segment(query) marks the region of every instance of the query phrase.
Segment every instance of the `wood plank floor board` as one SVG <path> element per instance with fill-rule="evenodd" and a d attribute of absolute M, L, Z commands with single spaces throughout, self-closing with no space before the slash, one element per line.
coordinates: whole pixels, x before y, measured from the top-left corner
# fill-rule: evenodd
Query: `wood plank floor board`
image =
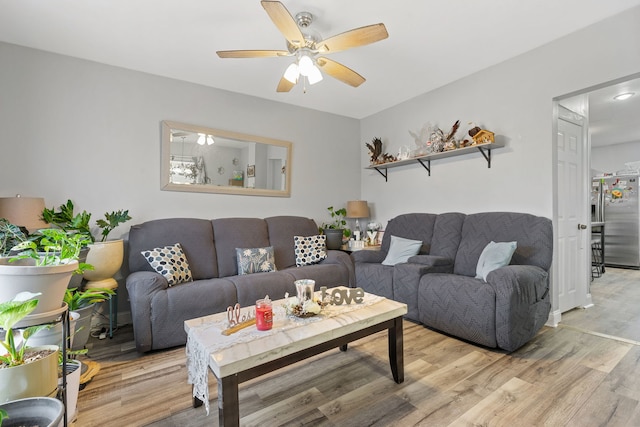
<path fill-rule="evenodd" d="M 565 312 L 559 328 L 544 327 L 529 343 L 512 353 L 485 348 L 446 335 L 409 321 L 404 322 L 405 383 L 397 384 L 392 380 L 388 361 L 386 333 L 380 333 L 350 344 L 347 352 L 333 350 L 241 384 L 239 390 L 241 425 L 328 426 L 510 426 L 617 426 L 640 427 L 640 285 L 640 272 L 608 268 L 604 276 L 593 281 L 591 289 L 595 307 Z M 196 427 L 217 425 L 217 386 L 213 375 L 209 375 L 211 414 L 191 406 L 191 386 L 187 384 L 184 347 L 138 354 L 132 346 L 133 333 L 129 325 L 118 330 L 113 340 L 90 339 L 88 358 L 101 362 L 101 370 L 79 395 L 77 427 L 110 426 Z"/>

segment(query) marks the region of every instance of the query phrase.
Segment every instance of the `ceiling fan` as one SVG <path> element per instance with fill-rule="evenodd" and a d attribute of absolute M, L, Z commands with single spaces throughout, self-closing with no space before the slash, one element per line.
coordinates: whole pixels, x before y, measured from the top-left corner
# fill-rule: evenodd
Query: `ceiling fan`
<path fill-rule="evenodd" d="M 296 61 L 287 68 L 277 87 L 277 92 L 288 92 L 295 86 L 301 77 L 311 84 L 321 81 L 323 77 L 320 70 L 337 79 L 356 88 L 366 80 L 363 76 L 345 66 L 322 55 L 341 51 L 373 43 L 387 38 L 388 34 L 384 24 L 380 23 L 350 30 L 323 40 L 315 33 L 307 29 L 313 20 L 313 16 L 307 12 L 297 13 L 295 19 L 281 2 L 263 0 L 261 3 L 268 15 L 287 41 L 287 50 L 240 50 L 220 51 L 216 52 L 220 58 L 296 57 Z"/>

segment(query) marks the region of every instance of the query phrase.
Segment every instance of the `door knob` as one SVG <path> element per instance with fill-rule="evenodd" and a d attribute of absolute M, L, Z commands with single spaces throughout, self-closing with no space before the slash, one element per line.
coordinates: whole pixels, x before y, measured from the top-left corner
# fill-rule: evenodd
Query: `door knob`
<path fill-rule="evenodd" d="M 587 225 L 583 224 L 578 224 L 578 229 L 582 230 L 587 229 Z"/>

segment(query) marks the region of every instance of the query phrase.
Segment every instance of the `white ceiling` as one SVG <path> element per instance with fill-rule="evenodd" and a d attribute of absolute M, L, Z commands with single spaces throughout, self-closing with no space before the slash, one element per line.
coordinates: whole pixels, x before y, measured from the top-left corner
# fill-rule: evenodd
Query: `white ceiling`
<path fill-rule="evenodd" d="M 639 4 L 640 0 L 415 0 L 393 1 L 369 0 L 282 0 L 293 16 L 300 11 L 309 11 L 316 17 L 312 28 L 324 38 L 361 26 L 383 22 L 389 33 L 389 38 L 374 44 L 336 53 L 329 56 L 361 74 L 368 80 L 356 89 L 329 77 L 303 92 L 300 84 L 288 93 L 276 93 L 275 88 L 290 58 L 220 59 L 214 52 L 218 50 L 249 49 L 286 49 L 285 41 L 257 0 L 9 0 L 0 0 L 0 41 L 21 45 L 177 79 L 355 118 L 362 118 L 529 50 Z"/>

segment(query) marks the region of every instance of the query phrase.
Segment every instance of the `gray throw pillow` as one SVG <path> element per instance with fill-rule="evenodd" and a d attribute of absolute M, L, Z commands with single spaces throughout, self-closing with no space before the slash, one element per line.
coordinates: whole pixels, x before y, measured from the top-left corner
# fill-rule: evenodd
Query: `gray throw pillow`
<path fill-rule="evenodd" d="M 273 247 L 269 246 L 270 247 L 256 248 L 236 248 L 237 264 L 239 275 L 263 272 L 269 272 L 276 271 L 275 261 Z"/>

